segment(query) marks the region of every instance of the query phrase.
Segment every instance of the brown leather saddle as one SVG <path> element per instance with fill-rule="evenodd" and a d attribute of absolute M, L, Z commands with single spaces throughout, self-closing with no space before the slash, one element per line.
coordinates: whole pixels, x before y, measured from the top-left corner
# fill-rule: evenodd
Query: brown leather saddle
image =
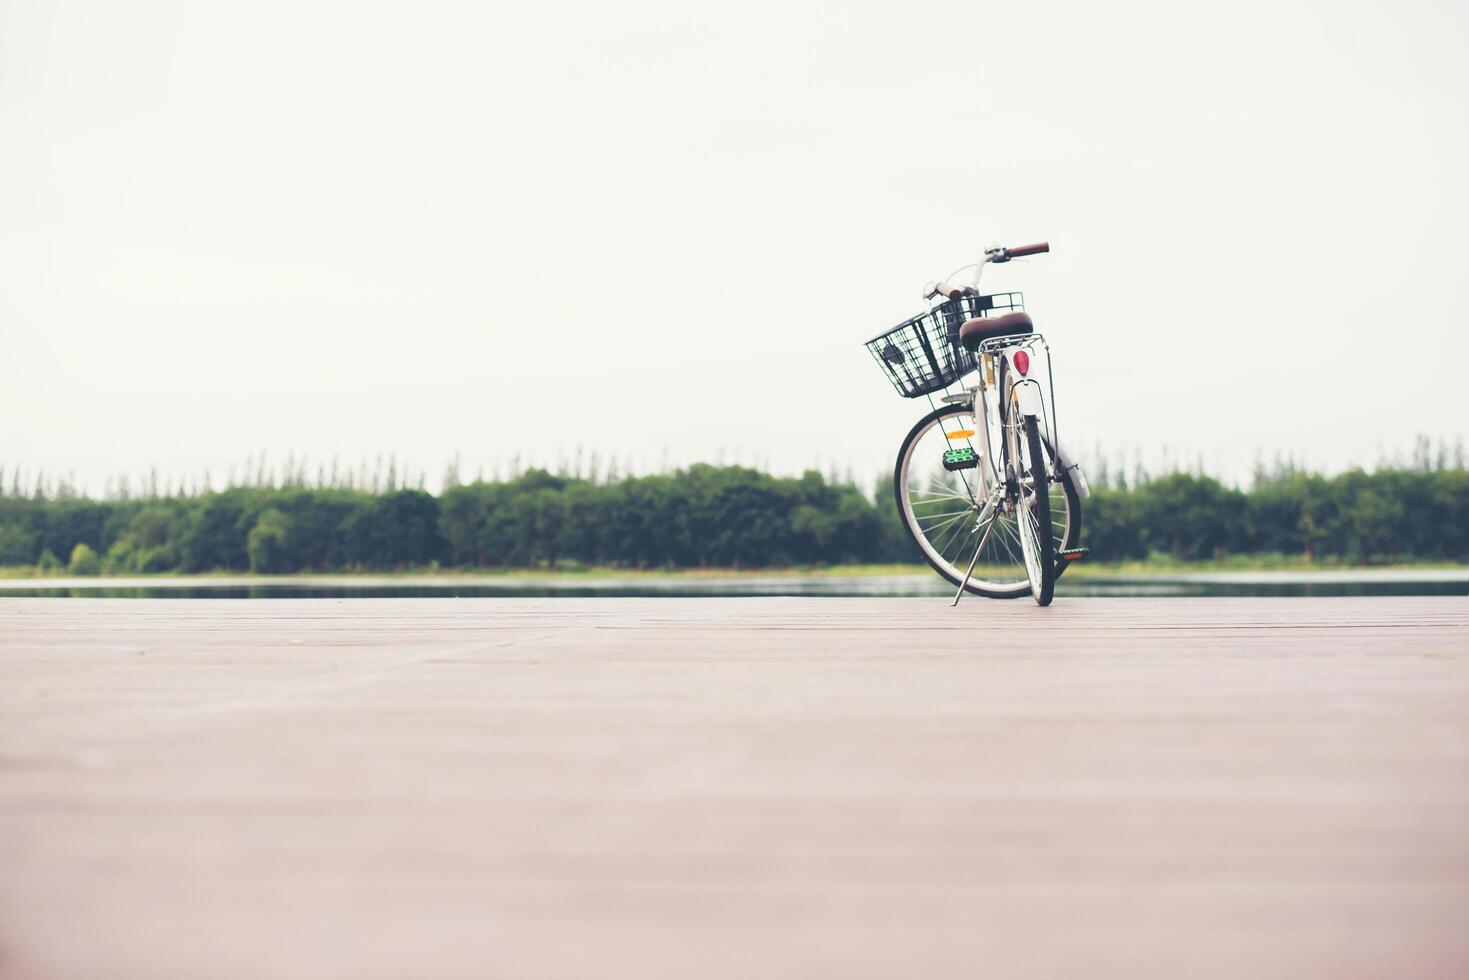
<path fill-rule="evenodd" d="M 977 317 L 967 320 L 960 328 L 958 338 L 961 345 L 971 353 L 977 350 L 983 341 L 999 337 L 1034 333 L 1033 319 L 1027 313 L 1018 311 L 991 317 Z"/>

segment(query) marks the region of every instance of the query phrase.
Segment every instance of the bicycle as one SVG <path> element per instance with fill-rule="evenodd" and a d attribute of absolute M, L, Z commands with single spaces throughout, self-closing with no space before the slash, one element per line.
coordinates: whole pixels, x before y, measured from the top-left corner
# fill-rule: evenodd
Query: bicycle
<path fill-rule="evenodd" d="M 1083 472 L 1057 439 L 1050 348 L 1025 310 L 1021 292 L 980 294 L 977 287 L 986 266 L 1050 251 L 1047 243 L 1008 248 L 990 248 L 981 259 L 924 288 L 923 299 L 938 304 L 867 341 L 866 346 L 902 396 L 928 398 L 933 410 L 914 425 L 900 447 L 894 474 L 895 498 L 904 527 L 930 566 L 957 588 L 954 605 L 967 593 L 994 598 L 1033 596 L 1041 607 L 1052 603 L 1056 579 L 1087 550 L 1078 546 L 1081 526 L 1080 501 L 1090 495 Z M 969 285 L 952 287 L 948 282 L 973 269 Z M 961 379 L 977 372 L 977 383 L 951 392 Z"/>

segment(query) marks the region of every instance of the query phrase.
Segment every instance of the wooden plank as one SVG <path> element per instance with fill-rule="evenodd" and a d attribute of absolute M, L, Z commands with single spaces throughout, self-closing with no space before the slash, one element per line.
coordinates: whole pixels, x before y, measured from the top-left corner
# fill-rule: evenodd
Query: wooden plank
<path fill-rule="evenodd" d="M 0 977 L 814 977 L 1465 976 L 1469 954 L 1469 600 L 1427 599 L 1062 599 L 1053 607 L 967 599 L 956 611 L 935 599 L 199 600 L 0 599 Z"/>

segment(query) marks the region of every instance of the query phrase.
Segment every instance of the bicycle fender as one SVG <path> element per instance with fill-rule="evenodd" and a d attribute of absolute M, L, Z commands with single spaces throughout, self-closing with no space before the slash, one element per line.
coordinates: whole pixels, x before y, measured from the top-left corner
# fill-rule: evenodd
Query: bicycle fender
<path fill-rule="evenodd" d="M 1051 445 L 1051 439 L 1047 436 L 1043 436 L 1055 458 L 1059 469 L 1069 474 L 1079 499 L 1087 499 L 1090 495 L 1089 486 L 1079 463 L 1069 454 L 1064 446 Z"/>
<path fill-rule="evenodd" d="M 1079 464 L 1067 451 L 1065 447 L 1053 444 L 1053 439 L 1043 423 L 1042 428 L 1042 439 L 1046 442 L 1055 458 L 1059 469 L 1069 474 L 1079 499 L 1087 499 L 1090 495 L 1089 486 Z M 1014 404 L 1022 414 L 1045 418 L 1039 384 L 1032 380 L 1017 382 L 1013 387 Z"/>
<path fill-rule="evenodd" d="M 1013 397 L 1014 403 L 1023 415 L 1032 416 L 1043 418 L 1043 407 L 1039 387 L 1035 381 L 1026 380 L 1015 384 L 1013 388 Z"/>

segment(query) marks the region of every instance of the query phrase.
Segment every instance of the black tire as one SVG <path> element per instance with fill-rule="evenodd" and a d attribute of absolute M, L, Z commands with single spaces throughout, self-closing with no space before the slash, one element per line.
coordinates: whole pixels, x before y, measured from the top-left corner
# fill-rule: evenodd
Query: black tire
<path fill-rule="evenodd" d="M 1051 523 L 1050 514 L 1049 481 L 1038 421 L 1035 416 L 1024 416 L 1022 423 L 1032 467 L 1032 498 L 1036 527 L 1049 530 Z M 1034 595 L 1037 604 L 1044 607 L 1052 602 L 1056 577 L 1056 558 L 1053 534 L 1041 533 L 1035 536 L 1039 546 L 1040 584 Z"/>
<path fill-rule="evenodd" d="M 950 566 L 934 560 L 922 546 L 915 531 L 904 517 L 904 488 L 902 466 L 910 446 L 930 425 L 948 415 L 968 414 L 968 409 L 963 406 L 950 405 L 941 407 L 918 419 L 900 445 L 893 477 L 894 499 L 900 522 L 917 552 L 934 571 L 957 589 L 963 574 L 953 572 Z M 1081 533 L 1081 516 L 1080 499 L 1069 472 L 1061 471 L 1059 482 L 1066 499 L 1069 522 L 1062 548 L 1075 548 Z M 979 587 L 971 581 L 965 585 L 967 593 L 988 598 L 1007 599 L 1021 598 L 1029 594 L 1029 590 L 1000 592 Z"/>

